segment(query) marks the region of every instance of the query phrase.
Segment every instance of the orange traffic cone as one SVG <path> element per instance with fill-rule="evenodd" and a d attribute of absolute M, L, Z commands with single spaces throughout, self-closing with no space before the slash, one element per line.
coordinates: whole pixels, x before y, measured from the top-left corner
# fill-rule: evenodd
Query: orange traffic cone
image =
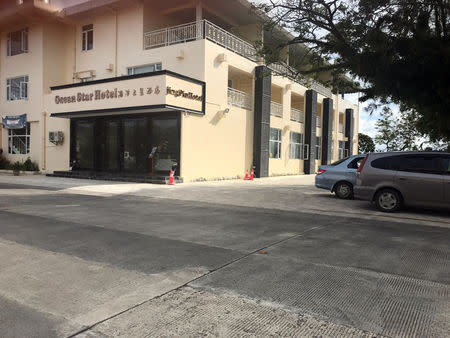
<path fill-rule="evenodd" d="M 249 177 L 248 170 L 247 168 L 246 173 L 244 179 L 245 180 L 249 180 Z"/>
<path fill-rule="evenodd" d="M 172 185 L 176 184 L 174 182 L 174 175 L 173 170 L 170 170 L 169 183 L 167 184 Z"/>
<path fill-rule="evenodd" d="M 253 181 L 254 177 L 254 170 L 252 167 L 251 171 L 250 180 Z"/>

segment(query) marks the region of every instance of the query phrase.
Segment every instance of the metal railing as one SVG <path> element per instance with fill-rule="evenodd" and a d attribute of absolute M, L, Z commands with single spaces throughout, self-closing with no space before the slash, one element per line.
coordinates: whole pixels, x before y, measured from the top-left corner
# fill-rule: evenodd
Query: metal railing
<path fill-rule="evenodd" d="M 249 94 L 232 88 L 228 88 L 228 104 L 231 105 L 242 108 L 250 110 L 252 110 L 252 96 Z"/>
<path fill-rule="evenodd" d="M 270 106 L 270 114 L 274 116 L 281 117 L 283 116 L 283 105 L 279 103 L 271 101 Z"/>
<path fill-rule="evenodd" d="M 202 39 L 207 39 L 238 54 L 254 61 L 257 61 L 257 51 L 255 47 L 249 43 L 218 26 L 206 20 L 203 20 L 166 28 L 144 33 L 144 49 L 150 49 Z"/>
<path fill-rule="evenodd" d="M 203 39 L 207 39 L 221 46 L 253 61 L 258 61 L 258 56 L 257 49 L 250 43 L 236 36 L 222 28 L 206 20 L 199 20 L 201 21 L 192 22 L 144 33 L 144 49 L 151 49 Z M 285 76 L 302 85 L 315 90 L 319 93 L 327 97 L 332 97 L 332 92 L 329 88 L 314 80 L 300 75 L 298 70 L 284 63 L 268 64 L 268 68 L 279 75 Z"/>
<path fill-rule="evenodd" d="M 304 112 L 298 109 L 292 108 L 291 109 L 291 115 L 290 119 L 293 121 L 296 121 L 302 123 L 304 122 Z"/>

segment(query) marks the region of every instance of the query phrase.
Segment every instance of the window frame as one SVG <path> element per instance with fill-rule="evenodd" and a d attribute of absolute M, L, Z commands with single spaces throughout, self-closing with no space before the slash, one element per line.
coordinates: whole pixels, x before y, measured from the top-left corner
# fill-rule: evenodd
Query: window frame
<path fill-rule="evenodd" d="M 142 68 L 147 67 L 154 66 L 154 70 L 148 72 L 154 72 L 161 71 L 162 69 L 162 62 L 156 62 L 154 63 L 146 64 L 142 65 L 127 67 L 127 75 L 134 75 L 137 73 L 136 72 L 134 71 L 138 68 Z M 141 72 L 143 73 L 147 73 L 145 72 Z M 140 73 L 138 73 L 137 74 L 140 74 L 142 74 Z"/>
<path fill-rule="evenodd" d="M 281 129 L 275 128 L 270 128 L 269 135 L 269 158 L 272 159 L 281 159 L 282 140 Z M 271 147 L 271 143 L 275 143 L 277 148 L 277 152 L 278 156 L 276 157 L 271 155 L 273 154 L 270 151 Z M 272 130 L 278 131 L 277 132 L 277 139 L 272 139 Z"/>
<path fill-rule="evenodd" d="M 321 160 L 322 156 L 322 136 L 316 136 L 316 140 L 315 149 L 316 151 L 315 156 L 315 160 Z"/>
<path fill-rule="evenodd" d="M 86 52 L 87 51 L 93 50 L 94 40 L 94 31 L 93 24 L 82 25 L 82 37 L 81 41 L 82 45 L 82 51 Z M 89 47 L 89 43 L 88 45 L 89 37 L 89 33 L 93 34 L 92 35 L 92 44 L 90 49 Z"/>
<path fill-rule="evenodd" d="M 290 147 L 289 158 L 292 159 L 297 160 L 301 160 L 305 157 L 303 156 L 304 148 L 304 137 L 303 133 L 293 132 L 291 130 L 290 135 Z M 292 135 L 295 134 L 300 135 L 300 143 L 296 142 L 293 142 L 293 140 Z M 294 155 L 297 153 L 296 149 L 298 149 L 299 158 L 298 156 L 298 158 Z"/>
<path fill-rule="evenodd" d="M 29 94 L 29 90 L 28 86 L 29 82 L 29 76 L 27 75 L 21 75 L 23 76 L 19 76 L 8 78 L 6 79 L 7 83 L 6 84 L 6 101 L 28 100 Z M 23 81 L 19 81 L 18 92 L 19 90 L 19 97 L 17 98 L 12 99 L 12 95 L 11 91 L 12 87 L 12 80 L 19 79 L 22 77 Z M 25 97 L 23 94 L 25 91 Z"/>
<path fill-rule="evenodd" d="M 8 154 L 13 155 L 26 155 L 30 153 L 31 143 L 30 145 L 31 137 L 31 127 L 30 122 L 26 122 L 26 126 L 23 128 L 19 129 L 8 129 Z M 25 153 L 21 153 L 17 154 L 11 151 L 12 149 L 13 139 L 17 139 L 15 138 L 25 138 Z M 13 136 L 13 131 L 23 130 L 24 129 L 25 129 L 25 134 L 14 134 Z"/>
<path fill-rule="evenodd" d="M 13 56 L 28 53 L 28 44 L 29 46 L 28 39 L 28 27 L 19 30 L 7 33 L 7 39 L 6 44 L 7 42 L 7 49 L 6 47 L 7 52 L 7 56 Z M 19 51 L 15 53 L 13 53 L 12 46 L 12 34 L 16 33 L 20 33 L 20 46 L 21 46 Z"/>

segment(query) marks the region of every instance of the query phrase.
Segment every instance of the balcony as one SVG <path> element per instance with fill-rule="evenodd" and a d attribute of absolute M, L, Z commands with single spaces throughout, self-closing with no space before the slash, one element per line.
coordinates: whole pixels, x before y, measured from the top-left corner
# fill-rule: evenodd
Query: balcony
<path fill-rule="evenodd" d="M 252 96 L 246 93 L 232 88 L 228 88 L 228 105 L 230 105 L 249 110 L 252 110 Z"/>
<path fill-rule="evenodd" d="M 205 39 L 209 40 L 219 45 L 236 53 L 253 61 L 257 61 L 257 51 L 255 47 L 249 43 L 232 34 L 218 26 L 206 20 L 200 20 L 202 21 L 193 22 L 145 33 L 144 36 L 144 49 L 150 49 L 198 40 Z"/>
<path fill-rule="evenodd" d="M 291 115 L 290 120 L 298 122 L 303 123 L 304 119 L 304 112 L 298 109 L 292 108 L 291 109 Z"/>
<path fill-rule="evenodd" d="M 271 101 L 270 106 L 270 114 L 277 117 L 282 117 L 283 115 L 283 108 L 282 104 L 275 102 Z"/>
<path fill-rule="evenodd" d="M 206 39 L 246 58 L 254 62 L 258 61 L 257 49 L 250 43 L 236 36 L 207 20 L 199 20 L 201 21 L 192 22 L 144 33 L 144 49 L 151 49 L 198 40 Z M 312 79 L 301 76 L 297 70 L 284 63 L 268 64 L 268 68 L 278 75 L 285 76 L 304 86 L 315 90 L 322 95 L 326 97 L 332 97 L 331 90 L 318 82 Z"/>
<path fill-rule="evenodd" d="M 322 126 L 321 122 L 322 122 L 321 116 L 316 116 L 316 126 L 317 128 L 321 128 Z"/>

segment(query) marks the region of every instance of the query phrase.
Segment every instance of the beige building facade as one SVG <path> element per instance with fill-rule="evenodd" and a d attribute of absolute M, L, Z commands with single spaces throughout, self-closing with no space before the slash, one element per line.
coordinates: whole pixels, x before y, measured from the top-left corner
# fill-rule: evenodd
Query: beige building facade
<path fill-rule="evenodd" d="M 172 170 L 186 181 L 238 177 L 253 167 L 258 177 L 292 174 L 313 174 L 319 164 L 326 164 L 357 152 L 358 108 L 316 81 L 290 76 L 289 64 L 266 65 L 258 56 L 254 46 L 257 41 L 270 41 L 271 35 L 262 30 L 262 20 L 244 0 L 226 2 L 215 0 L 192 1 L 120 0 L 63 1 L 23 0 L 0 5 L 0 114 L 4 122 L 0 138 L 0 145 L 9 161 L 22 161 L 29 157 L 38 164 L 42 171 L 49 174 L 74 175 L 104 174 L 134 177 L 164 177 Z M 23 128 L 12 127 L 8 123 L 24 113 L 27 119 Z"/>

